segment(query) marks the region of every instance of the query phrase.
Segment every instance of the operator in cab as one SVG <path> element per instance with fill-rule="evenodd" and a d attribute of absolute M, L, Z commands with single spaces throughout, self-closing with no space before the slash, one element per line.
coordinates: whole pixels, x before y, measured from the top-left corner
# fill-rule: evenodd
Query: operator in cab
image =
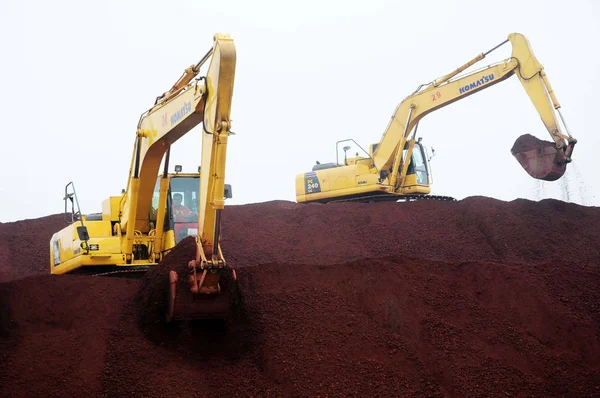
<path fill-rule="evenodd" d="M 182 204 L 183 196 L 179 193 L 175 193 L 172 198 L 172 211 L 173 217 L 175 222 L 181 222 L 188 221 L 193 216 L 193 212 L 187 207 Z"/>

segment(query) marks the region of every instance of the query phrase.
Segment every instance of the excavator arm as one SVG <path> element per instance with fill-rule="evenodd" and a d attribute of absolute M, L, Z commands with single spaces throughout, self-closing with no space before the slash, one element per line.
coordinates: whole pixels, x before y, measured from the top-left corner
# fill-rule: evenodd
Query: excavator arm
<path fill-rule="evenodd" d="M 197 253 L 195 261 L 189 267 L 198 269 L 205 273 L 210 269 L 222 268 L 226 265 L 221 251 L 219 242 L 221 221 L 221 212 L 224 207 L 224 185 L 226 162 L 226 153 L 228 138 L 231 133 L 231 125 L 230 114 L 233 91 L 235 64 L 235 50 L 232 42 L 222 43 L 217 49 L 219 57 L 213 58 L 213 62 L 221 62 L 220 66 L 210 69 L 214 73 L 207 75 L 208 93 L 205 127 L 202 143 L 202 157 L 200 175 L 199 215 L 198 223 L 199 227 Z M 198 290 L 207 293 L 217 293 L 216 283 L 212 285 L 206 280 L 203 285 L 198 282 Z"/>
<path fill-rule="evenodd" d="M 519 145 L 515 144 L 513 154 L 532 177 L 544 180 L 554 180 L 563 175 L 567 163 L 571 161 L 571 157 L 576 140 L 567 132 L 565 136 L 560 127 L 554 110 L 560 111 L 560 106 L 552 89 L 543 67 L 535 57 L 527 39 L 521 34 L 511 33 L 507 40 L 486 53 L 482 53 L 454 71 L 418 89 L 399 104 L 373 155 L 374 164 L 382 178 L 389 176 L 389 184 L 397 188 L 406 172 L 406 166 L 399 172 L 393 172 L 401 167 L 403 150 L 410 135 L 414 131 L 421 118 L 434 111 L 490 87 L 507 79 L 514 74 L 517 75 L 539 114 L 554 143 L 553 149 L 546 146 Z M 454 78 L 460 73 L 484 58 L 491 52 L 506 42 L 510 42 L 513 48 L 511 57 L 501 62 L 486 67 L 462 77 Z"/>
<path fill-rule="evenodd" d="M 226 34 L 215 34 L 214 45 L 198 63 L 187 68 L 171 89 L 157 98 L 154 106 L 142 115 L 138 124 L 127 187 L 120 206 L 120 226 L 127 238 L 122 241 L 122 251 L 128 258 L 132 258 L 132 250 L 136 232 L 148 232 L 148 216 L 150 209 L 152 196 L 161 162 L 171 145 L 188 132 L 201 123 L 204 125 L 204 131 L 222 131 L 224 123 L 228 120 L 229 104 L 227 98 L 231 96 L 235 63 L 235 51 L 231 49 L 234 41 Z M 212 216 L 207 214 L 214 209 L 205 207 L 199 214 L 203 221 L 210 222 Z M 206 76 L 195 79 L 204 63 L 211 59 Z M 203 181 L 213 180 L 207 177 L 208 169 L 203 167 Z M 222 194 L 223 185 L 220 174 L 219 180 Z M 202 230 L 208 229 L 201 222 Z"/>
<path fill-rule="evenodd" d="M 203 117 L 202 157 L 200 171 L 200 188 L 198 206 L 198 233 L 196 237 L 196 257 L 190 260 L 184 278 L 176 271 L 169 271 L 169 299 L 166 321 L 228 316 L 231 288 L 222 288 L 224 279 L 235 284 L 236 277 L 235 271 L 227 266 L 220 245 L 221 212 L 224 208 L 224 186 L 228 137 L 232 134 L 230 117 L 236 62 L 236 54 L 233 41 L 226 36 L 217 36 L 217 41 L 205 81 L 205 105 Z"/>

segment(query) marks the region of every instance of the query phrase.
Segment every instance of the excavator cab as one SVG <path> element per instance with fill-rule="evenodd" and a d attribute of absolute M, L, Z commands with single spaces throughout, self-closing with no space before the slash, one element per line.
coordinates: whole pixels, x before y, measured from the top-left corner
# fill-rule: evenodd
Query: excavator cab
<path fill-rule="evenodd" d="M 165 216 L 163 227 L 165 235 L 176 244 L 187 237 L 196 235 L 198 230 L 198 213 L 197 204 L 199 193 L 199 175 L 196 173 L 172 173 L 168 175 L 168 190 L 166 193 L 166 207 L 163 212 Z M 152 200 L 152 209 L 150 221 L 156 223 L 159 212 L 160 202 L 160 183 L 162 178 L 160 176 L 157 180 Z"/>
<path fill-rule="evenodd" d="M 426 148 L 421 143 L 421 138 L 419 141 L 415 141 L 408 166 L 406 175 L 407 177 L 414 176 L 415 183 L 418 185 L 424 185 L 429 186 L 430 182 L 430 177 L 428 161 L 426 154 Z M 409 143 L 406 143 L 403 155 L 403 162 L 405 161 L 408 151 Z"/>
<path fill-rule="evenodd" d="M 169 221 L 168 228 L 174 231 L 174 238 L 176 244 L 187 237 L 196 235 L 198 231 L 198 210 L 197 206 L 198 202 L 200 180 L 199 175 L 175 175 L 170 177 L 169 190 L 167 197 L 167 213 Z"/>
<path fill-rule="evenodd" d="M 168 174 L 169 181 L 166 202 L 164 231 L 168 236 L 171 232 L 176 245 L 188 236 L 196 236 L 198 232 L 198 203 L 200 184 L 200 177 L 199 173 L 183 173 L 176 171 L 177 172 Z M 158 209 L 160 196 L 160 176 L 157 180 L 152 201 L 152 209 Z M 232 198 L 232 190 L 230 184 L 225 184 L 224 199 Z M 150 220 L 156 223 L 156 216 L 158 212 L 153 211 L 154 218 Z M 181 170 L 177 165 L 176 170 Z"/>

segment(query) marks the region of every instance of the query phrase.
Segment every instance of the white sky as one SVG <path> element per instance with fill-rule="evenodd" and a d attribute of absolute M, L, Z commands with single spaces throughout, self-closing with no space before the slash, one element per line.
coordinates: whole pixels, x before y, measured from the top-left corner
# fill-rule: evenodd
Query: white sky
<path fill-rule="evenodd" d="M 280 199 L 295 201 L 295 175 L 311 170 L 315 161 L 335 161 L 335 141 L 352 138 L 364 147 L 379 140 L 397 104 L 415 88 L 445 74 L 506 39 L 513 30 L 527 36 L 536 55 L 545 68 L 573 136 L 578 139 L 572 162 L 562 181 L 542 183 L 529 177 L 510 154 L 513 141 L 525 131 L 547 140 L 549 136 L 516 76 L 425 117 L 418 127 L 426 145 L 434 147 L 432 193 L 460 198 L 477 194 L 507 200 L 521 197 L 536 200 L 550 197 L 593 206 L 600 205 L 598 110 L 600 94 L 600 57 L 597 50 L 600 39 L 600 3 L 593 1 L 507 1 L 493 4 L 480 1 L 252 1 L 30 1 L 2 0 L 0 4 L 0 33 L 3 58 L 0 68 L 4 144 L 0 145 L 0 167 L 3 177 L 0 199 L 0 222 L 5 222 L 63 212 L 64 185 L 73 180 L 84 213 L 101 211 L 101 201 L 126 187 L 136 127 L 140 114 L 152 106 L 156 97 L 171 87 L 186 67 L 198 61 L 211 46 L 214 32 L 231 33 L 238 53 L 232 115 L 234 133 L 228 148 L 227 182 L 233 185 L 232 205 Z M 195 171 L 200 162 L 200 126 L 176 143 L 172 150 L 172 164 L 182 164 L 185 171 Z M 508 43 L 477 65 L 483 66 L 510 56 Z"/>

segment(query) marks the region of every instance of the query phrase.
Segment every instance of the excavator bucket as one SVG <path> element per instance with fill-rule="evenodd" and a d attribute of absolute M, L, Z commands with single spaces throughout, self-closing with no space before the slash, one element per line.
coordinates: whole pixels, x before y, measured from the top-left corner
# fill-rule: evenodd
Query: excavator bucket
<path fill-rule="evenodd" d="M 190 272 L 180 273 L 170 270 L 169 277 L 168 306 L 166 316 L 167 322 L 186 320 L 215 319 L 226 319 L 230 316 L 232 308 L 235 303 L 235 294 L 237 286 L 235 271 L 231 269 L 220 269 L 195 272 L 192 268 Z"/>
<path fill-rule="evenodd" d="M 511 149 L 511 152 L 528 174 L 534 178 L 547 181 L 554 181 L 562 177 L 566 170 L 567 163 L 570 161 L 565 154 L 562 149 L 557 148 L 555 143 L 541 140 L 529 134 L 524 134 L 517 139 Z"/>

